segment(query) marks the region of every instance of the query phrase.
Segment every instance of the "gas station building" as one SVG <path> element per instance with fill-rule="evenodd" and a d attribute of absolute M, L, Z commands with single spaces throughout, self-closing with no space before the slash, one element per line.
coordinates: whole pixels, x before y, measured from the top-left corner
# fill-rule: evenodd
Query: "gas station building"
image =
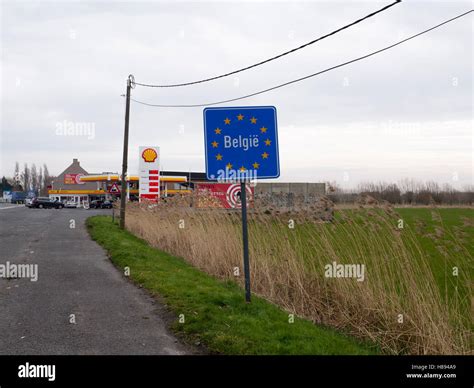
<path fill-rule="evenodd" d="M 65 169 L 52 183 L 48 190 L 49 197 L 54 198 L 63 202 L 73 202 L 79 205 L 93 200 L 102 199 L 113 200 L 121 197 L 121 179 L 120 174 L 108 172 L 96 173 L 90 173 L 81 166 L 78 159 L 73 159 L 72 164 Z M 207 181 L 204 173 L 188 172 L 180 172 L 174 171 L 172 172 L 160 171 L 160 191 L 162 196 L 181 194 L 185 194 L 190 192 L 194 182 L 203 182 Z M 129 175 L 127 180 L 128 184 L 128 190 L 127 195 L 130 200 L 138 200 L 138 183 L 139 179 L 138 175 Z"/>
<path fill-rule="evenodd" d="M 63 202 L 72 202 L 79 206 L 86 202 L 100 199 L 113 200 L 121 197 L 121 176 L 116 172 L 89 173 L 81 167 L 78 159 L 73 159 L 72 164 L 65 169 L 52 183 L 48 191 L 50 198 L 54 198 Z M 190 193 L 193 189 L 204 187 L 216 192 L 216 195 L 226 197 L 226 192 L 235 191 L 232 184 L 218 184 L 208 181 L 204 172 L 160 171 L 160 193 L 161 197 Z M 298 195 L 310 198 L 316 195 L 326 195 L 326 183 L 309 183 L 259 182 L 253 191 L 257 195 L 281 195 L 289 194 Z M 128 185 L 127 197 L 132 201 L 138 200 L 138 191 L 139 179 L 138 175 L 129 175 L 127 179 Z M 233 206 L 228 199 L 224 207 Z"/>

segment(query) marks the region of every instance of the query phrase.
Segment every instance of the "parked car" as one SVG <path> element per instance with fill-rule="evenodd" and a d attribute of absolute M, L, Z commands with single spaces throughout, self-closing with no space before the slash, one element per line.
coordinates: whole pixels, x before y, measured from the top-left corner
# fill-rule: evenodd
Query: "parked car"
<path fill-rule="evenodd" d="M 33 199 L 31 198 L 26 198 L 25 201 L 25 206 L 28 207 L 32 207 L 32 203 Z"/>
<path fill-rule="evenodd" d="M 64 204 L 66 208 L 76 208 L 78 207 L 78 203 L 74 201 L 66 201 L 68 202 L 64 202 L 66 203 Z"/>
<path fill-rule="evenodd" d="M 104 201 L 102 200 L 92 200 L 94 201 L 90 201 L 89 206 L 90 209 L 96 209 L 101 208 L 101 206 Z"/>
<path fill-rule="evenodd" d="M 102 203 L 100 207 L 103 209 L 111 209 L 113 208 L 113 204 L 112 202 L 107 200 Z"/>
<path fill-rule="evenodd" d="M 63 203 L 55 199 L 47 197 L 37 197 L 32 200 L 30 208 L 52 208 L 61 209 L 65 206 L 64 205 Z"/>
<path fill-rule="evenodd" d="M 107 200 L 94 200 L 90 202 L 89 207 L 91 209 L 110 209 L 113 207 L 113 203 L 111 201 Z"/>

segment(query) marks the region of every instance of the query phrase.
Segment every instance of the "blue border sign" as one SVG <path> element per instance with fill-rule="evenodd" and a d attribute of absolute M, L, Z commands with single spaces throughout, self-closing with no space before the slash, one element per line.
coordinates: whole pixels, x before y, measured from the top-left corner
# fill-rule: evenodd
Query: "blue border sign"
<path fill-rule="evenodd" d="M 204 122 L 206 169 L 207 179 L 219 181 L 247 181 L 261 179 L 278 178 L 280 174 L 276 108 L 272 106 L 264 106 L 260 107 L 230 107 L 208 108 L 204 109 Z"/>

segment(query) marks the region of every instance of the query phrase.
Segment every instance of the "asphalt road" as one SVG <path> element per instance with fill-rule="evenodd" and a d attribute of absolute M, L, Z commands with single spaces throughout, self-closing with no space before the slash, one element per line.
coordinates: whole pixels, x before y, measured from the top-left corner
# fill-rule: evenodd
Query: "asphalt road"
<path fill-rule="evenodd" d="M 108 259 L 103 249 L 90 239 L 85 227 L 85 219 L 91 215 L 101 213 L 110 214 L 110 210 L 58 209 L 34 209 L 6 204 L 0 204 L 0 265 L 10 263 L 38 264 L 38 280 L 34 282 L 27 278 L 7 279 L 0 277 L 0 354 L 56 355 L 99 354 L 164 354 L 168 355 L 185 354 L 191 352 L 167 331 L 165 321 L 166 313 L 163 307 L 143 291 L 127 281 Z M 70 228 L 71 220 L 75 220 L 75 228 Z M 71 323 L 71 313 L 75 318 L 75 323 Z"/>

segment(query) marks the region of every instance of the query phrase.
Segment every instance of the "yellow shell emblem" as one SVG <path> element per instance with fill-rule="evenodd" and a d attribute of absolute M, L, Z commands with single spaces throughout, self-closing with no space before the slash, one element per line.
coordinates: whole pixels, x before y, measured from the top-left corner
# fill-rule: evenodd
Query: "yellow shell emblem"
<path fill-rule="evenodd" d="M 150 163 L 155 161 L 158 156 L 157 152 L 154 149 L 150 148 L 146 148 L 142 153 L 142 157 L 146 163 L 147 162 Z"/>

